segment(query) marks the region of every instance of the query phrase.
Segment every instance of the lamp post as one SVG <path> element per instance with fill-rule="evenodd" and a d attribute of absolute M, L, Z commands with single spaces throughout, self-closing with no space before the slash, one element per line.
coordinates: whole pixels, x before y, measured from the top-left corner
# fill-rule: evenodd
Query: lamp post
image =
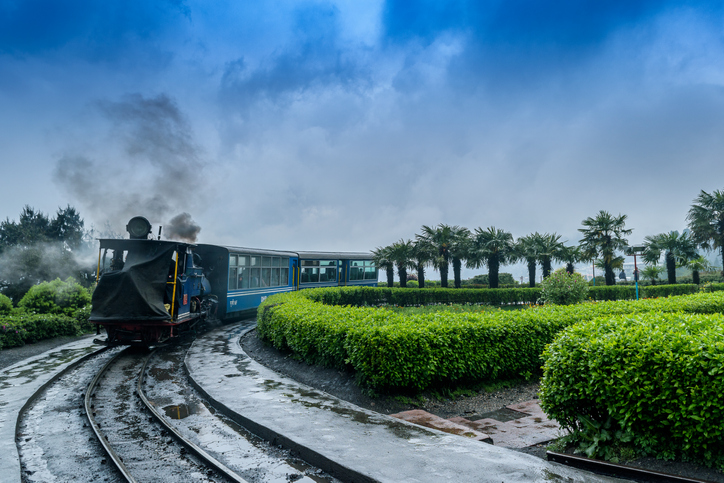
<path fill-rule="evenodd" d="M 646 247 L 642 246 L 634 246 L 632 247 L 627 247 L 626 251 L 626 255 L 634 257 L 634 275 L 636 291 L 636 300 L 639 300 L 639 290 L 638 286 L 639 272 L 637 266 L 637 255 L 643 253 Z"/>

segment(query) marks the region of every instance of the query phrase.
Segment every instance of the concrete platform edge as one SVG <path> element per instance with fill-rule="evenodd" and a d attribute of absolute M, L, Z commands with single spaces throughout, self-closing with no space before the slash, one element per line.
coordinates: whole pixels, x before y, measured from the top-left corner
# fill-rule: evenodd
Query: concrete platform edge
<path fill-rule="evenodd" d="M 225 416 L 241 425 L 254 434 L 274 445 L 280 445 L 305 461 L 342 480 L 357 483 L 379 483 L 379 481 L 343 465 L 324 456 L 310 448 L 297 442 L 278 432 L 273 430 L 234 411 L 211 396 L 192 376 L 185 358 L 184 367 L 191 385 L 217 410 Z M 249 328 L 240 333 L 241 338 L 254 328 Z"/>

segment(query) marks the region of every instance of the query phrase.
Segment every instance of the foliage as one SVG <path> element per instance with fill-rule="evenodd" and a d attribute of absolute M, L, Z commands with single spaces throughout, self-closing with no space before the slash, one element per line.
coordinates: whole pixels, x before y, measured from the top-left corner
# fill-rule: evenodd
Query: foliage
<path fill-rule="evenodd" d="M 565 249 L 563 242 L 560 241 L 561 236 L 555 233 L 551 234 L 546 233 L 538 239 L 539 248 L 538 249 L 538 254 L 541 265 L 543 278 L 547 278 L 550 274 L 552 266 L 552 261 L 557 260 L 561 260 Z"/>
<path fill-rule="evenodd" d="M 381 270 L 385 270 L 387 278 L 387 286 L 393 286 L 394 282 L 394 262 L 391 251 L 391 245 L 386 247 L 378 247 L 372 251 L 373 260 L 376 266 Z"/>
<path fill-rule="evenodd" d="M 458 240 L 461 227 L 441 224 L 436 227 L 431 227 L 424 224 L 421 228 L 422 233 L 416 235 L 417 242 L 421 244 L 432 256 L 431 260 L 433 267 L 440 271 L 441 283 L 443 287 L 447 287 L 449 262 L 452 256 L 453 246 L 459 242 Z"/>
<path fill-rule="evenodd" d="M 0 347 L 8 348 L 36 342 L 40 340 L 62 336 L 76 336 L 89 331 L 89 327 L 83 325 L 75 318 L 63 315 L 43 314 L 23 314 L 3 317 L 0 327 Z"/>
<path fill-rule="evenodd" d="M 270 296 L 260 307 L 258 313 L 258 334 L 279 348 L 291 350 L 304 361 L 339 367 L 350 367 L 356 371 L 361 383 L 374 388 L 403 388 L 419 390 L 439 385 L 510 378 L 539 373 L 542 351 L 563 328 L 603 316 L 665 312 L 714 313 L 724 310 L 724 293 L 702 293 L 690 296 L 614 302 L 587 303 L 569 306 L 547 306 L 515 311 L 500 310 L 480 313 L 441 312 L 408 315 L 363 306 L 371 301 L 387 302 L 398 297 L 406 299 L 414 294 L 423 299 L 427 293 L 449 294 L 452 298 L 479 293 L 501 293 L 505 290 L 421 290 L 360 287 L 315 289 Z M 539 292 L 534 289 L 516 289 Z"/>
<path fill-rule="evenodd" d="M 536 265 L 539 259 L 539 254 L 540 240 L 544 236 L 536 232 L 522 237 L 521 237 L 516 241 L 514 249 L 515 251 L 515 258 L 518 260 L 525 260 L 527 264 L 529 279 L 529 288 L 535 288 L 536 270 Z"/>
<path fill-rule="evenodd" d="M 597 257 L 601 258 L 604 266 L 606 285 L 615 285 L 615 279 L 613 271 L 613 264 L 616 258 L 615 251 L 624 249 L 628 244 L 625 236 L 630 234 L 633 230 L 625 228 L 626 215 L 614 216 L 602 209 L 594 219 L 590 217 L 582 221 L 583 228 L 578 230 L 584 235 L 579 245 L 586 257 L 590 259 Z"/>
<path fill-rule="evenodd" d="M 410 240 L 405 241 L 402 238 L 400 241 L 396 242 L 389 246 L 389 257 L 394 263 L 397 268 L 401 287 L 406 287 L 407 279 L 407 268 L 415 268 L 415 264 L 413 259 L 414 253 L 414 243 Z"/>
<path fill-rule="evenodd" d="M 13 306 L 12 302 L 10 298 L 2 294 L 0 294 L 0 316 L 10 314 L 13 308 Z"/>
<path fill-rule="evenodd" d="M 586 299 L 589 290 L 588 284 L 581 274 L 575 273 L 569 273 L 564 269 L 559 269 L 542 281 L 541 286 L 541 299 L 544 304 L 552 304 L 567 305 L 580 303 Z"/>
<path fill-rule="evenodd" d="M 61 314 L 72 317 L 77 310 L 86 306 L 91 303 L 91 297 L 89 291 L 76 282 L 71 277 L 64 281 L 57 279 L 51 282 L 44 282 L 32 287 L 20 301 L 18 306 L 30 312 L 41 314 Z"/>
<path fill-rule="evenodd" d="M 544 374 L 541 386 L 541 400 L 544 411 L 564 427 L 580 434 L 599 435 L 595 447 L 589 442 L 586 446 L 589 452 L 605 456 L 605 447 L 632 439 L 633 445 L 652 455 L 669 458 L 674 456 L 714 463 L 724 462 L 724 405 L 719 403 L 724 390 L 724 316 L 708 307 L 698 306 L 706 314 L 664 313 L 654 311 L 603 317 L 573 325 L 564 330 L 544 352 Z M 681 308 L 694 301 L 704 301 L 695 295 L 676 298 L 682 301 Z M 672 301 L 674 297 L 655 301 Z"/>
<path fill-rule="evenodd" d="M 512 234 L 492 226 L 485 229 L 477 228 L 474 235 L 468 258 L 467 265 L 470 268 L 479 268 L 484 264 L 488 266 L 489 284 L 491 288 L 498 288 L 499 282 L 499 270 L 500 266 L 513 262 L 517 259 L 517 252 Z"/>
<path fill-rule="evenodd" d="M 84 223 L 74 208 L 68 206 L 64 209 L 59 209 L 54 219 L 26 205 L 20 215 L 18 222 L 7 220 L 0 222 L 0 291 L 17 303 L 30 287 L 38 283 L 60 277 L 74 276 L 79 280 L 90 283 L 90 274 L 94 267 L 87 267 L 78 262 L 76 255 L 87 246 L 84 242 Z"/>
<path fill-rule="evenodd" d="M 697 258 L 696 245 L 690 236 L 686 233 L 679 234 L 678 230 L 667 233 L 662 233 L 655 235 L 645 237 L 645 244 L 647 255 L 644 259 L 658 260 L 662 252 L 664 252 L 666 266 L 669 284 L 676 284 L 676 266 L 685 264 L 690 260 Z"/>
<path fill-rule="evenodd" d="M 471 285 L 489 285 L 489 278 L 488 274 L 482 274 L 474 276 L 470 279 L 462 281 L 462 286 Z M 504 287 L 518 286 L 519 282 L 516 281 L 511 273 L 501 272 L 499 275 L 499 286 Z"/>
<path fill-rule="evenodd" d="M 705 249 L 719 249 L 724 263 L 724 191 L 715 190 L 711 194 L 702 190 L 687 214 L 687 218 L 692 235 L 695 242 Z M 724 266 L 721 274 L 724 276 Z"/>

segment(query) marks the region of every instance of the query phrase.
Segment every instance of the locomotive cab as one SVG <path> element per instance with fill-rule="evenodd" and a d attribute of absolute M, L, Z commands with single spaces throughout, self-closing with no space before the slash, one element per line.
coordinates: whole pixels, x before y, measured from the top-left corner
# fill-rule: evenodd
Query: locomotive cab
<path fill-rule="evenodd" d="M 190 329 L 213 313 L 216 299 L 210 295 L 210 286 L 203 274 L 202 259 L 194 253 L 194 245 L 180 242 L 137 238 L 125 239 L 100 239 L 97 285 L 93 293 L 90 321 L 105 328 L 109 344 L 132 344 L 147 345 L 162 342 Z"/>

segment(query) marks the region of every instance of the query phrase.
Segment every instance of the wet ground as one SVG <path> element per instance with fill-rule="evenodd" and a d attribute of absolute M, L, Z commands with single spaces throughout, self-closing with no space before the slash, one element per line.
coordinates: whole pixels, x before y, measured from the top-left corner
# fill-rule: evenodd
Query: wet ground
<path fill-rule="evenodd" d="M 302 483 L 341 483 L 335 479 L 297 458 L 292 457 L 289 452 L 272 445 L 250 433 L 238 424 L 219 413 L 189 385 L 183 366 L 183 361 L 189 342 L 157 352 L 151 357 L 144 385 L 145 396 L 169 421 L 177 431 L 250 483 L 285 483 L 293 480 Z"/>
<path fill-rule="evenodd" d="M 294 359 L 291 354 L 279 351 L 256 337 L 255 330 L 246 334 L 242 341 L 242 347 L 253 358 L 265 366 L 314 388 L 322 390 L 357 405 L 371 410 L 389 414 L 416 409 L 421 409 L 446 419 L 460 417 L 476 420 L 486 417 L 503 421 L 517 416 L 507 412 L 505 406 L 531 400 L 536 400 L 539 386 L 537 382 L 521 382 L 515 386 L 491 391 L 484 390 L 477 394 L 446 399 L 439 399 L 428 395 L 406 402 L 404 398 L 380 395 L 372 397 L 354 383 L 354 374 L 336 369 L 307 364 Z M 667 473 L 708 482 L 724 483 L 724 472 L 688 462 L 676 461 L 667 461 L 646 457 L 623 463 L 648 470 Z M 547 444 L 540 444 L 517 450 L 544 459 L 546 458 Z"/>
<path fill-rule="evenodd" d="M 90 427 L 82 405 L 85 389 L 99 367 L 115 354 L 111 351 L 107 351 L 90 359 L 85 363 L 75 368 L 45 389 L 42 393 L 21 415 L 17 443 L 22 469 L 22 480 L 29 483 L 34 482 L 64 481 L 85 482 L 103 481 L 112 483 L 125 481 L 112 465 L 108 465 L 107 456 Z"/>
<path fill-rule="evenodd" d="M 191 381 L 213 405 L 264 437 L 291 449 L 307 460 L 345 481 L 385 481 L 404 482 L 472 481 L 513 483 L 534 481 L 599 482 L 619 481 L 547 462 L 529 455 L 411 424 L 357 406 L 273 372 L 251 359 L 239 345 L 239 337 L 244 329 L 243 325 L 222 328 L 198 338 L 187 355 L 186 364 Z"/>

